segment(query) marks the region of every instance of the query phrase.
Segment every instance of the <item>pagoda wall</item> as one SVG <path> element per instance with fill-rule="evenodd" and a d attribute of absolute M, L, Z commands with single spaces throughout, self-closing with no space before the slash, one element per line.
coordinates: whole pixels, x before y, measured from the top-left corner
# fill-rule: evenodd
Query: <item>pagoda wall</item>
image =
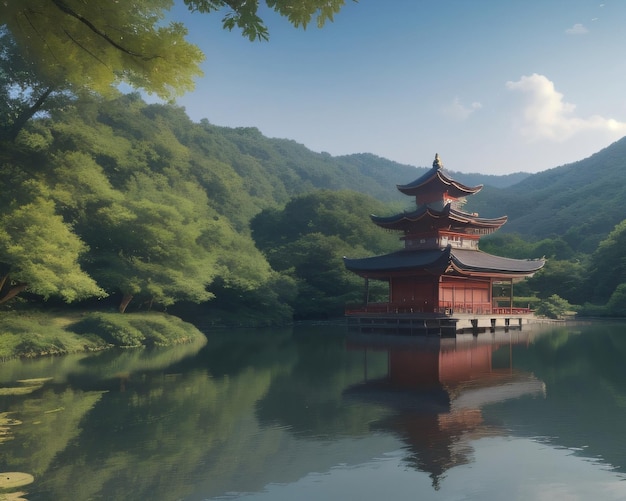
<path fill-rule="evenodd" d="M 423 249 L 444 248 L 449 245 L 454 248 L 478 250 L 479 246 L 479 235 L 472 235 L 456 232 L 443 231 L 439 230 L 436 234 L 430 233 L 409 233 L 400 239 L 405 241 L 405 249 Z"/>
<path fill-rule="evenodd" d="M 393 277 L 390 281 L 390 302 L 395 305 L 413 312 L 431 312 L 435 311 L 438 301 L 438 284 L 436 278 L 428 277 Z"/>
<path fill-rule="evenodd" d="M 448 277 L 443 276 L 439 284 L 439 308 L 446 309 L 459 313 L 465 312 L 472 313 L 489 313 L 491 310 L 491 279 L 464 278 Z"/>

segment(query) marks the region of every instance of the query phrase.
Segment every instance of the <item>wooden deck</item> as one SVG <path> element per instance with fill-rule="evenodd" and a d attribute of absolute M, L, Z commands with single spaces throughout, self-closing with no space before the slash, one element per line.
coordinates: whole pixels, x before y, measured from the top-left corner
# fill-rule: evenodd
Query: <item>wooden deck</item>
<path fill-rule="evenodd" d="M 514 311 L 517 309 L 509 309 L 503 313 L 500 309 L 487 314 L 461 313 L 456 314 L 413 312 L 403 313 L 387 312 L 346 312 L 347 324 L 350 332 L 357 332 L 365 334 L 383 334 L 452 337 L 460 333 L 469 333 L 494 332 L 498 330 L 521 330 L 524 326 L 537 320 L 530 311 Z"/>

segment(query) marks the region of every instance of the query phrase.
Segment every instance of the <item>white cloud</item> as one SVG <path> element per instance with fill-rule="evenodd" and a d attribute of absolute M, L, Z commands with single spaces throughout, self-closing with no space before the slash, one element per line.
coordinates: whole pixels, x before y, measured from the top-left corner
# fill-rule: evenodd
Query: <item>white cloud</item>
<path fill-rule="evenodd" d="M 582 24 L 578 23 L 572 26 L 572 27 L 565 30 L 566 34 L 577 35 L 582 35 L 588 33 L 588 29 Z"/>
<path fill-rule="evenodd" d="M 510 81 L 506 83 L 508 89 L 526 94 L 527 100 L 523 113 L 523 123 L 519 129 L 522 134 L 533 140 L 547 139 L 555 141 L 564 141 L 581 132 L 597 131 L 607 133 L 612 137 L 621 137 L 626 134 L 626 122 L 621 122 L 617 120 L 596 115 L 585 118 L 581 118 L 574 115 L 576 106 L 563 100 L 564 95 L 556 91 L 553 82 L 543 75 L 533 74 L 529 76 L 523 76 L 516 82 Z"/>
<path fill-rule="evenodd" d="M 478 110 L 482 108 L 482 104 L 479 102 L 472 102 L 469 106 L 462 103 L 457 96 L 453 101 L 443 109 L 444 114 L 450 118 L 460 121 L 466 120 L 471 114 Z"/>

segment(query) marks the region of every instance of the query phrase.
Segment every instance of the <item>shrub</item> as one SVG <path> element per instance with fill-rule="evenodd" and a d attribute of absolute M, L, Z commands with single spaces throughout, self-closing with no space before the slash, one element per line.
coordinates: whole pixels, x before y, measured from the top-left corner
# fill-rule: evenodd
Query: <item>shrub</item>
<path fill-rule="evenodd" d="M 553 294 L 538 305 L 535 312 L 539 315 L 555 319 L 561 318 L 566 315 L 566 313 L 574 311 L 575 307 L 566 300 L 555 294 Z"/>

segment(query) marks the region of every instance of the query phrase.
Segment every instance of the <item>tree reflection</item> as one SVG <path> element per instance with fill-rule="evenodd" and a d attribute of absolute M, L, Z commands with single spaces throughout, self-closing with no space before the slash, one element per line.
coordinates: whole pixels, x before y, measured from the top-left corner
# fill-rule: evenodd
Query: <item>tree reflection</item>
<path fill-rule="evenodd" d="M 613 465 L 626 464 L 626 449 L 621 431 L 626 414 L 626 341 L 619 327 L 573 331 L 490 333 L 453 339 L 353 338 L 324 326 L 307 332 L 228 332 L 209 336 L 207 347 L 194 351 L 145 350 L 88 358 L 43 361 L 0 369 L 0 380 L 9 388 L 9 377 L 35 376 L 45 378 L 31 393 L 0 395 L 0 409 L 10 422 L 8 439 L 0 442 L 0 469 L 7 471 L 22 471 L 35 475 L 35 482 L 26 488 L 34 499 L 204 499 L 230 492 L 261 492 L 268 483 L 291 483 L 313 472 L 325 472 L 340 464 L 361 464 L 403 447 L 405 464 L 430 476 L 435 490 L 453 467 L 474 462 L 474 440 L 495 434 L 539 437 L 561 447 L 588 447 L 579 454 L 604 458 Z"/>

